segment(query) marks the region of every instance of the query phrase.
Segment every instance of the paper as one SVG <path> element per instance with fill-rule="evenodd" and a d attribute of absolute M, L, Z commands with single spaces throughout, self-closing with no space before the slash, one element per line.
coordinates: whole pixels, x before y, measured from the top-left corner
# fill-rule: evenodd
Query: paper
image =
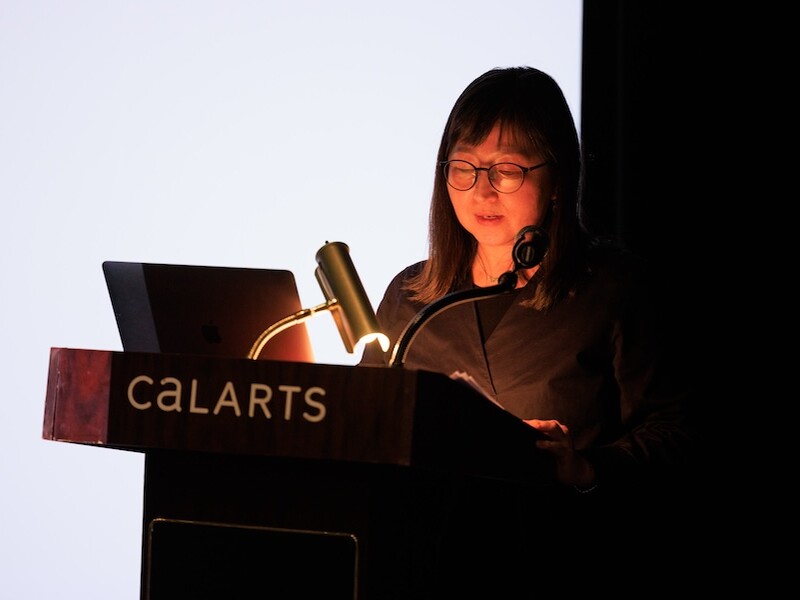
<path fill-rule="evenodd" d="M 490 393 L 483 389 L 473 377 L 464 371 L 456 370 L 450 376 L 451 379 L 458 381 L 462 381 L 467 384 L 500 408 L 503 408 Z"/>

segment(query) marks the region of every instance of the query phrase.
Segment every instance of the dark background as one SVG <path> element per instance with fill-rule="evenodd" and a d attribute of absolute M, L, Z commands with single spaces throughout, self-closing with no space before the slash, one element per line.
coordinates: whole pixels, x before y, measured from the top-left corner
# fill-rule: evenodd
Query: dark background
<path fill-rule="evenodd" d="M 736 50 L 758 27 L 737 27 L 728 9 L 703 7 L 697 2 L 584 1 L 581 129 L 586 160 L 586 193 L 583 201 L 588 223 L 596 232 L 617 236 L 627 247 L 653 260 L 659 268 L 677 337 L 678 349 L 698 391 L 694 400 L 701 447 L 685 504 L 650 506 L 647 511 L 680 510 L 687 521 L 687 542 L 694 544 L 698 559 L 737 554 L 754 527 L 732 527 L 731 514 L 748 522 L 756 499 L 764 497 L 753 475 L 757 470 L 742 457 L 753 436 L 748 435 L 749 418 L 765 415 L 745 393 L 744 372 L 731 357 L 749 351 L 742 332 L 747 329 L 741 298 L 748 294 L 746 278 L 735 274 L 755 248 L 746 226 L 730 227 L 731 219 L 741 216 L 743 194 L 737 187 L 750 168 L 746 144 L 744 132 L 751 126 L 741 100 L 747 67 Z M 703 532 L 695 541 L 689 532 Z"/>
<path fill-rule="evenodd" d="M 654 260 L 693 311 L 679 307 L 685 320 L 706 319 L 712 294 L 721 277 L 720 256 L 721 222 L 713 216 L 732 210 L 732 200 L 723 196 L 734 163 L 719 171 L 721 154 L 729 150 L 721 147 L 722 114 L 730 107 L 723 80 L 727 48 L 719 32 L 724 26 L 716 14 L 700 14 L 694 2 L 584 1 L 582 89 L 582 133 L 586 163 L 586 193 L 583 201 L 589 225 L 599 233 L 614 234 L 633 250 Z"/>
<path fill-rule="evenodd" d="M 698 14 L 695 2 L 584 1 L 583 70 L 582 70 L 582 144 L 586 158 L 586 190 L 583 205 L 588 225 L 598 233 L 615 236 L 630 249 L 649 258 L 656 264 L 663 282 L 671 318 L 679 336 L 679 350 L 691 366 L 699 389 L 720 377 L 717 371 L 725 350 L 720 331 L 725 328 L 723 313 L 730 312 L 724 293 L 727 263 L 735 263 L 735 234 L 726 235 L 723 218 L 715 215 L 738 210 L 726 182 L 732 178 L 731 170 L 738 167 L 728 164 L 720 170 L 720 157 L 727 149 L 721 135 L 721 116 L 729 106 L 721 74 L 726 59 L 719 54 L 728 49 L 717 34 L 721 28 L 718 14 Z M 715 394 L 703 394 L 700 413 L 712 434 L 717 415 L 731 410 L 727 399 L 715 398 Z M 729 314 L 724 317 L 735 323 L 737 317 Z"/>

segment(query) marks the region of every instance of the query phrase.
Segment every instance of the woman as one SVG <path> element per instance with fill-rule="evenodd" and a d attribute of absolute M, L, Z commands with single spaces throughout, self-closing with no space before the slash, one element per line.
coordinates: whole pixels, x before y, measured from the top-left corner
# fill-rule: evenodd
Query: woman
<path fill-rule="evenodd" d="M 592 239 L 580 221 L 582 164 L 579 140 L 570 109 L 557 83 L 549 75 L 530 67 L 494 69 L 475 79 L 457 99 L 445 127 L 439 148 L 429 222 L 429 259 L 407 267 L 392 280 L 376 312 L 379 323 L 394 345 L 409 322 L 426 306 L 450 292 L 496 285 L 500 274 L 515 270 L 514 250 L 521 231 L 531 231 L 547 248 L 542 261 L 517 271 L 516 288 L 507 294 L 453 306 L 433 317 L 418 332 L 404 356 L 404 367 L 449 373 L 465 371 L 504 408 L 543 434 L 537 446 L 554 457 L 556 480 L 572 493 L 619 489 L 659 477 L 683 463 L 692 445 L 686 418 L 686 394 L 681 377 L 669 362 L 670 347 L 659 328 L 664 322 L 657 303 L 661 291 L 644 260 Z M 388 365 L 392 359 L 374 344 L 365 350 L 361 365 Z"/>

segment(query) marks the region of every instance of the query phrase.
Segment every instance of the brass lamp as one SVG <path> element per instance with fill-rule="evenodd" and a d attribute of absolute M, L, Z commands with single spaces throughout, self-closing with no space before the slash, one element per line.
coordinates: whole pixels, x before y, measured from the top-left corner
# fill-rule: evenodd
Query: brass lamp
<path fill-rule="evenodd" d="M 252 359 L 257 359 L 269 339 L 284 329 L 300 323 L 321 311 L 330 311 L 348 353 L 353 353 L 364 344 L 377 340 L 385 353 L 389 347 L 389 338 L 380 331 L 374 311 L 349 255 L 349 247 L 341 242 L 327 242 L 316 254 L 318 266 L 315 275 L 326 299 L 325 303 L 287 316 L 271 326 L 261 334 L 252 347 L 248 357 Z"/>

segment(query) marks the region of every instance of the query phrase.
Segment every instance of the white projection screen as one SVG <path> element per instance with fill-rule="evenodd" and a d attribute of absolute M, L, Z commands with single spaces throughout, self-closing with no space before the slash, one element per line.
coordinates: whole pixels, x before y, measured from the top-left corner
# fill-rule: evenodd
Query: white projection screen
<path fill-rule="evenodd" d="M 469 0 L 384 2 L 372 0 L 214 1 L 0 0 L 0 173 L 2 268 L 2 416 L 0 420 L 0 596 L 16 599 L 66 598 L 132 600 L 140 596 L 143 456 L 139 453 L 42 440 L 42 425 L 50 347 L 122 350 L 101 267 L 106 260 L 285 269 L 293 271 L 305 307 L 325 301 L 314 275 L 316 251 L 329 240 L 345 242 L 374 307 L 393 274 L 426 254 L 428 206 L 440 133 L 455 98 L 472 79 L 494 66 L 532 65 L 547 71 L 560 82 L 578 120 L 580 107 L 582 0 L 509 0 L 501 4 Z M 307 322 L 317 362 L 350 366 L 359 358 L 346 352 L 329 312 Z"/>

